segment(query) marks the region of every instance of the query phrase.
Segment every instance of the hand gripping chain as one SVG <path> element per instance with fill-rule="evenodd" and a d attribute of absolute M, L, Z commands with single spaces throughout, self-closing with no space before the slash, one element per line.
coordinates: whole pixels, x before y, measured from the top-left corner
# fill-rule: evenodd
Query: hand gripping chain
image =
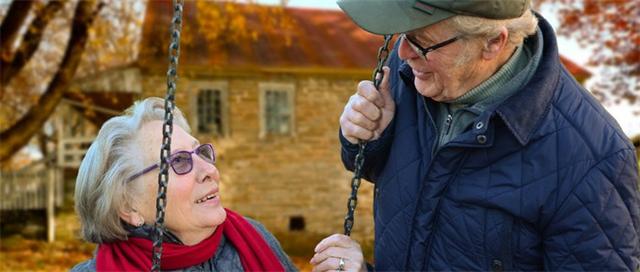
<path fill-rule="evenodd" d="M 344 235 L 350 236 L 354 221 L 354 214 L 357 204 L 357 193 L 361 183 L 362 167 L 364 163 L 364 152 L 367 142 L 363 140 L 359 140 L 359 149 L 355 159 L 355 166 L 354 175 L 351 181 L 351 194 L 348 200 L 347 206 L 348 210 L 344 223 Z M 383 77 L 383 72 L 382 68 L 386 62 L 389 55 L 389 44 L 393 35 L 384 35 L 384 44 L 379 48 L 377 58 L 377 65 L 372 75 L 372 80 L 376 89 L 378 89 Z"/>

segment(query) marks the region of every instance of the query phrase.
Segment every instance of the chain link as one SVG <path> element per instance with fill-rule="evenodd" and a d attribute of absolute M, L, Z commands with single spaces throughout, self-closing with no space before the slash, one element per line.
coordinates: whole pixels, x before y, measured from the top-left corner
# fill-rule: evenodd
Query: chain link
<path fill-rule="evenodd" d="M 360 184 L 361 184 L 362 168 L 364 164 L 364 152 L 367 142 L 360 139 L 358 152 L 355 158 L 355 166 L 354 175 L 351 181 L 351 193 L 347 205 L 348 210 L 344 223 L 344 231 L 345 235 L 350 236 L 354 221 L 354 214 L 357 204 L 357 194 Z M 377 65 L 372 75 L 372 80 L 376 89 L 379 89 L 383 76 L 383 72 L 382 68 L 386 62 L 389 55 L 389 44 L 393 35 L 384 35 L 384 44 L 378 49 L 377 58 Z"/>
<path fill-rule="evenodd" d="M 164 229 L 165 210 L 167 201 L 166 196 L 168 181 L 168 160 L 171 153 L 171 137 L 173 130 L 173 111 L 175 107 L 175 96 L 177 76 L 177 70 L 180 48 L 180 34 L 182 23 L 183 0 L 173 0 L 174 14 L 172 21 L 171 34 L 171 42 L 168 49 L 169 55 L 169 66 L 167 74 L 167 90 L 164 107 L 165 111 L 163 129 L 163 139 L 161 148 L 160 171 L 158 178 L 158 192 L 156 202 L 156 221 L 154 225 L 153 241 L 152 264 L 151 271 L 160 271 L 160 266 L 162 254 L 162 244 L 165 227 Z"/>

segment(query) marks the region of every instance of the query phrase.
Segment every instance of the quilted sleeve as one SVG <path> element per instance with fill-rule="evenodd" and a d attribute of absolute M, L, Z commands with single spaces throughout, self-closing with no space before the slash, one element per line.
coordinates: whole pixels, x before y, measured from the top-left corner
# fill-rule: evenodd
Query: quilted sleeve
<path fill-rule="evenodd" d="M 544 238 L 544 260 L 545 270 L 565 271 L 570 270 L 609 271 L 640 271 L 640 246 L 639 242 L 640 220 L 638 182 L 638 166 L 635 156 L 634 150 L 627 149 L 616 153 L 593 165 L 558 204 L 557 209 L 543 232 Z"/>
<path fill-rule="evenodd" d="M 367 143 L 364 154 L 365 160 L 363 167 L 363 178 L 374 183 L 376 181 L 378 176 L 385 164 L 389 153 L 389 149 L 391 144 L 394 125 L 395 122 L 392 120 L 379 139 Z M 354 171 L 355 167 L 355 158 L 358 152 L 359 146 L 356 144 L 352 144 L 345 139 L 340 130 L 339 137 L 342 148 L 341 153 L 342 161 L 345 167 L 350 171 Z"/>
<path fill-rule="evenodd" d="M 375 141 L 368 142 L 365 151 L 365 162 L 363 166 L 363 177 L 367 180 L 375 183 L 380 173 L 385 166 L 390 149 L 396 122 L 395 117 L 383 132 L 379 139 Z M 393 87 L 398 83 L 399 74 L 397 72 L 402 62 L 398 55 L 397 50 L 400 40 L 397 40 L 389 56 L 387 65 L 391 70 L 389 83 L 391 87 L 391 91 L 395 101 L 398 101 L 398 88 Z M 355 160 L 358 150 L 358 145 L 350 143 L 342 134 L 341 130 L 339 130 L 339 138 L 341 145 L 341 155 L 342 161 L 346 169 L 353 172 L 355 168 Z"/>

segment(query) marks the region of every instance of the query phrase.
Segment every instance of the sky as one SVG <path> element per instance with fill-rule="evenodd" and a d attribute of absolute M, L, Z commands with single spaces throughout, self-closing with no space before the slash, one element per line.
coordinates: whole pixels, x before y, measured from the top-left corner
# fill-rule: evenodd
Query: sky
<path fill-rule="evenodd" d="M 593 51 L 588 48 L 581 46 L 574 40 L 563 37 L 557 37 L 558 43 L 559 51 L 564 57 L 582 66 L 593 74 L 598 75 L 598 69 L 585 65 Z M 633 114 L 634 107 L 628 104 L 618 104 L 620 105 L 605 106 L 609 112 L 620 124 L 625 133 L 630 137 L 640 134 L 640 117 Z M 333 9 L 340 10 L 335 0 L 323 0 L 319 1 L 307 0 L 288 0 L 287 5 L 293 7 L 303 7 L 329 9 Z M 552 25 L 554 29 L 558 29 L 559 21 L 553 9 L 549 6 L 544 6 L 539 12 Z M 257 0 L 258 3 L 276 5 L 281 3 L 281 0 Z M 637 110 L 637 106 L 634 108 Z"/>

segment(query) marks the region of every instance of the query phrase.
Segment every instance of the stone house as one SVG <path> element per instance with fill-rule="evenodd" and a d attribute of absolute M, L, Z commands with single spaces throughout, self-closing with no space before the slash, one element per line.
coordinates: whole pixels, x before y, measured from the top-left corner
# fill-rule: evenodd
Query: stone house
<path fill-rule="evenodd" d="M 360 30 L 340 11 L 258 6 L 262 9 L 281 9 L 293 25 L 288 31 L 267 32 L 257 21 L 256 14 L 246 11 L 247 26 L 262 34 L 247 47 L 227 45 L 214 49 L 201 39 L 194 39 L 181 45 L 178 88 L 176 95 L 177 104 L 187 115 L 194 135 L 202 142 L 212 142 L 219 157 L 218 164 L 222 178 L 221 187 L 222 201 L 228 207 L 265 224 L 269 230 L 277 234 L 310 237 L 342 232 L 350 188 L 351 173 L 344 170 L 339 156 L 340 146 L 337 139 L 340 113 L 359 80 L 369 78 L 382 39 Z M 153 96 L 163 97 L 166 89 L 167 56 L 163 49 L 167 43 L 158 43 L 155 37 L 166 36 L 171 13 L 169 3 L 150 1 L 147 6 L 138 64 L 142 77 L 142 97 Z M 353 235 L 371 240 L 373 236 L 372 203 L 372 185 L 362 182 Z M 196 7 L 188 1 L 185 6 L 183 32 L 182 36 L 197 36 Z"/>

